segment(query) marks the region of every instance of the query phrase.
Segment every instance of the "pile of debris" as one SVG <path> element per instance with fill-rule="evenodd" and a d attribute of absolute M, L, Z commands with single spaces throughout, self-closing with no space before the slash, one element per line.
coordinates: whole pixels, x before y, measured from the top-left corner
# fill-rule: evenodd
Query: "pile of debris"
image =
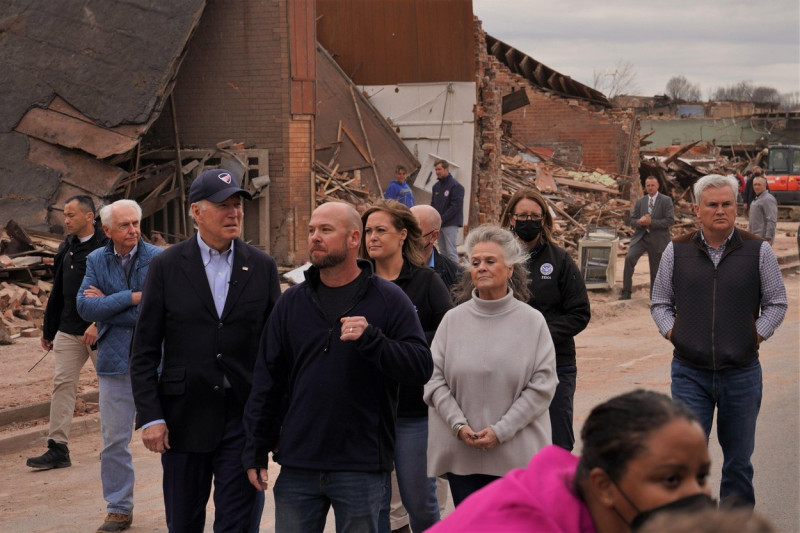
<path fill-rule="evenodd" d="M 592 169 L 553 158 L 551 151 L 531 148 L 508 136 L 503 136 L 504 153 L 501 157 L 504 204 L 521 187 L 534 186 L 541 191 L 555 215 L 554 236 L 557 244 L 576 254 L 579 240 L 587 234 L 590 228 L 602 228 L 615 233 L 621 244 L 626 245 L 634 231 L 629 225 L 633 204 L 625 198 L 630 187 L 630 178 L 598 169 Z M 662 184 L 661 191 L 672 196 L 675 207 L 676 224 L 671 229 L 673 237 L 691 231 L 696 225 L 691 203 L 686 196 L 689 185 L 685 188 L 677 178 L 664 173 L 657 176 Z M 683 168 L 684 162 L 678 159 L 680 153 L 663 164 Z M 691 184 L 700 176 L 710 172 L 704 168 L 699 175 L 691 174 Z M 651 175 L 643 171 L 640 179 Z"/>
<path fill-rule="evenodd" d="M 361 178 L 361 172 L 357 169 L 351 174 L 347 172 L 338 172 L 338 162 L 332 169 L 317 159 L 314 164 L 316 195 L 315 193 L 316 206 L 332 200 L 340 200 L 351 204 L 360 211 L 377 199 L 364 185 Z"/>
<path fill-rule="evenodd" d="M 25 230 L 11 219 L 0 234 L 0 344 L 9 344 L 17 337 L 39 337 L 47 300 L 52 289 L 53 259 L 62 238 L 51 234 Z"/>
<path fill-rule="evenodd" d="M 555 215 L 554 236 L 558 245 L 576 254 L 579 240 L 584 237 L 589 227 L 602 227 L 615 231 L 621 239 L 631 235 L 632 231 L 626 224 L 631 207 L 630 202 L 621 198 L 620 185 L 626 178 L 598 169 L 589 169 L 567 162 L 554 159 L 552 153 L 527 147 L 509 136 L 503 136 L 504 153 L 501 157 L 501 165 L 503 185 L 503 202 L 507 203 L 516 191 L 524 187 L 535 187 L 540 190 Z"/>

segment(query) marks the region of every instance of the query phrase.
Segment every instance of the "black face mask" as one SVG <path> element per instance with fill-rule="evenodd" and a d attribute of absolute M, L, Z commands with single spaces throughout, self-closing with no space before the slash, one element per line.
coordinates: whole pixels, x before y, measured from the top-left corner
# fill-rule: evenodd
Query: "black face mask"
<path fill-rule="evenodd" d="M 524 242 L 530 242 L 535 240 L 540 234 L 542 230 L 542 220 L 525 220 L 523 221 L 517 221 L 515 225 L 512 229 L 515 234 Z"/>
<path fill-rule="evenodd" d="M 716 509 L 717 505 L 716 501 L 706 494 L 700 493 L 676 500 L 664 505 L 640 512 L 636 515 L 630 525 L 632 531 L 635 532 L 640 528 L 655 515 L 662 512 L 675 511 L 688 511 L 695 512 L 708 509 Z"/>

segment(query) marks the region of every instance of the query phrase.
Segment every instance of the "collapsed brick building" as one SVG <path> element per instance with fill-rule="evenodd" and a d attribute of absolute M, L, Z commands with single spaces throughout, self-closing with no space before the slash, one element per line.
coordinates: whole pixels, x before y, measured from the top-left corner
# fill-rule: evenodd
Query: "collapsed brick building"
<path fill-rule="evenodd" d="M 401 162 L 417 171 L 428 151 L 415 136 L 455 154 L 470 191 L 468 223 L 498 222 L 502 207 L 500 159 L 506 134 L 528 146 L 551 150 L 555 159 L 629 176 L 638 173 L 638 128 L 632 114 L 613 107 L 603 95 L 543 65 L 484 33 L 468 2 L 415 0 L 412 10 L 398 2 L 346 2 L 342 0 L 184 0 L 164 8 L 145 0 L 132 1 L 122 16 L 112 5 L 96 4 L 90 12 L 78 0 L 67 0 L 45 14 L 28 5 L 5 5 L 0 11 L 6 43 L 0 50 L 20 79 L 2 83 L 6 94 L 12 94 L 3 107 L 0 142 L 5 151 L 0 188 L 2 218 L 14 218 L 25 227 L 58 231 L 61 205 L 70 194 L 88 193 L 101 203 L 125 196 L 139 200 L 145 209 L 144 233 L 159 232 L 171 243 L 192 233 L 186 217 L 186 187 L 203 168 L 221 165 L 240 172 L 244 183 L 257 197 L 246 209 L 244 237 L 288 265 L 300 263 L 306 256 L 305 228 L 319 194 L 313 168 L 321 159 L 359 179 L 364 190 L 374 197 L 391 181 L 394 164 Z M 453 87 L 468 97 L 452 123 L 469 132 L 466 144 L 435 123 L 433 134 L 414 134 L 411 121 L 378 112 L 378 103 L 390 86 L 398 93 L 435 83 L 444 84 L 444 110 L 451 111 L 455 101 L 447 101 Z M 68 20 L 85 44 L 70 41 L 62 32 L 32 35 L 34 25 L 53 28 Z M 436 37 L 443 18 L 453 32 L 446 40 Z M 508 106 L 523 91 L 527 101 Z M 54 63 L 52 50 L 68 50 Z"/>

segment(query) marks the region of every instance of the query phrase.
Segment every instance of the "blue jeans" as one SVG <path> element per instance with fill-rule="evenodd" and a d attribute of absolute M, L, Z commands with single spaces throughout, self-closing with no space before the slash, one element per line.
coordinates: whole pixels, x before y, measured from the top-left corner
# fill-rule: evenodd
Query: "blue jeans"
<path fill-rule="evenodd" d="M 101 480 L 104 499 L 107 503 L 107 512 L 112 513 L 131 514 L 133 507 L 134 472 L 129 445 L 132 437 L 135 410 L 129 373 L 118 375 L 98 375 L 99 389 L 99 405 L 103 446 L 100 462 Z"/>
<path fill-rule="evenodd" d="M 762 399 L 762 372 L 759 360 L 755 360 L 742 367 L 715 371 L 695 368 L 673 358 L 671 393 L 674 398 L 683 402 L 698 416 L 701 425 L 708 436 L 711 430 L 715 407 L 717 411 L 717 436 L 723 452 L 723 461 L 720 494 L 721 504 L 730 497 L 731 503 L 752 507 L 755 503 L 751 457 L 754 450 L 756 423 Z"/>
<path fill-rule="evenodd" d="M 398 485 L 402 502 L 409 516 L 409 525 L 414 533 L 425 531 L 439 521 L 439 507 L 436 495 L 436 478 L 427 476 L 427 460 L 428 417 L 398 417 L 396 423 L 396 437 L 395 468 Z M 392 494 L 390 486 L 385 495 L 382 504 L 380 530 L 384 533 L 390 531 L 389 518 L 389 511 Z"/>
<path fill-rule="evenodd" d="M 378 516 L 382 500 L 389 483 L 389 472 L 324 471 L 282 467 L 274 486 L 273 492 L 275 501 L 275 533 L 304 533 L 323 532 L 329 507 L 333 506 L 337 532 L 360 533 L 378 533 Z"/>
<path fill-rule="evenodd" d="M 457 241 L 458 231 L 458 226 L 445 226 L 440 228 L 440 234 L 437 241 L 439 246 L 439 252 L 443 255 L 448 257 L 458 263 Z"/>

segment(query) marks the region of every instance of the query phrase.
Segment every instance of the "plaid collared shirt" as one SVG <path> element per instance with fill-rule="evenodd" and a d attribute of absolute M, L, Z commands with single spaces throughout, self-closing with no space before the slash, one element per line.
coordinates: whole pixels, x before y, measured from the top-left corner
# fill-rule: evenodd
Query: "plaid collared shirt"
<path fill-rule="evenodd" d="M 771 336 L 784 319 L 788 304 L 785 287 L 777 260 L 768 242 L 764 241 L 759 249 L 759 267 L 761 287 L 761 314 L 756 321 L 756 331 L 765 340 Z M 663 337 L 674 327 L 676 309 L 674 290 L 672 279 L 674 264 L 674 252 L 673 243 L 669 243 L 663 253 L 654 284 L 651 299 L 651 315 Z M 715 249 L 708 244 L 700 231 L 703 242 L 715 267 L 717 267 L 732 236 L 733 231 L 719 248 Z"/>

